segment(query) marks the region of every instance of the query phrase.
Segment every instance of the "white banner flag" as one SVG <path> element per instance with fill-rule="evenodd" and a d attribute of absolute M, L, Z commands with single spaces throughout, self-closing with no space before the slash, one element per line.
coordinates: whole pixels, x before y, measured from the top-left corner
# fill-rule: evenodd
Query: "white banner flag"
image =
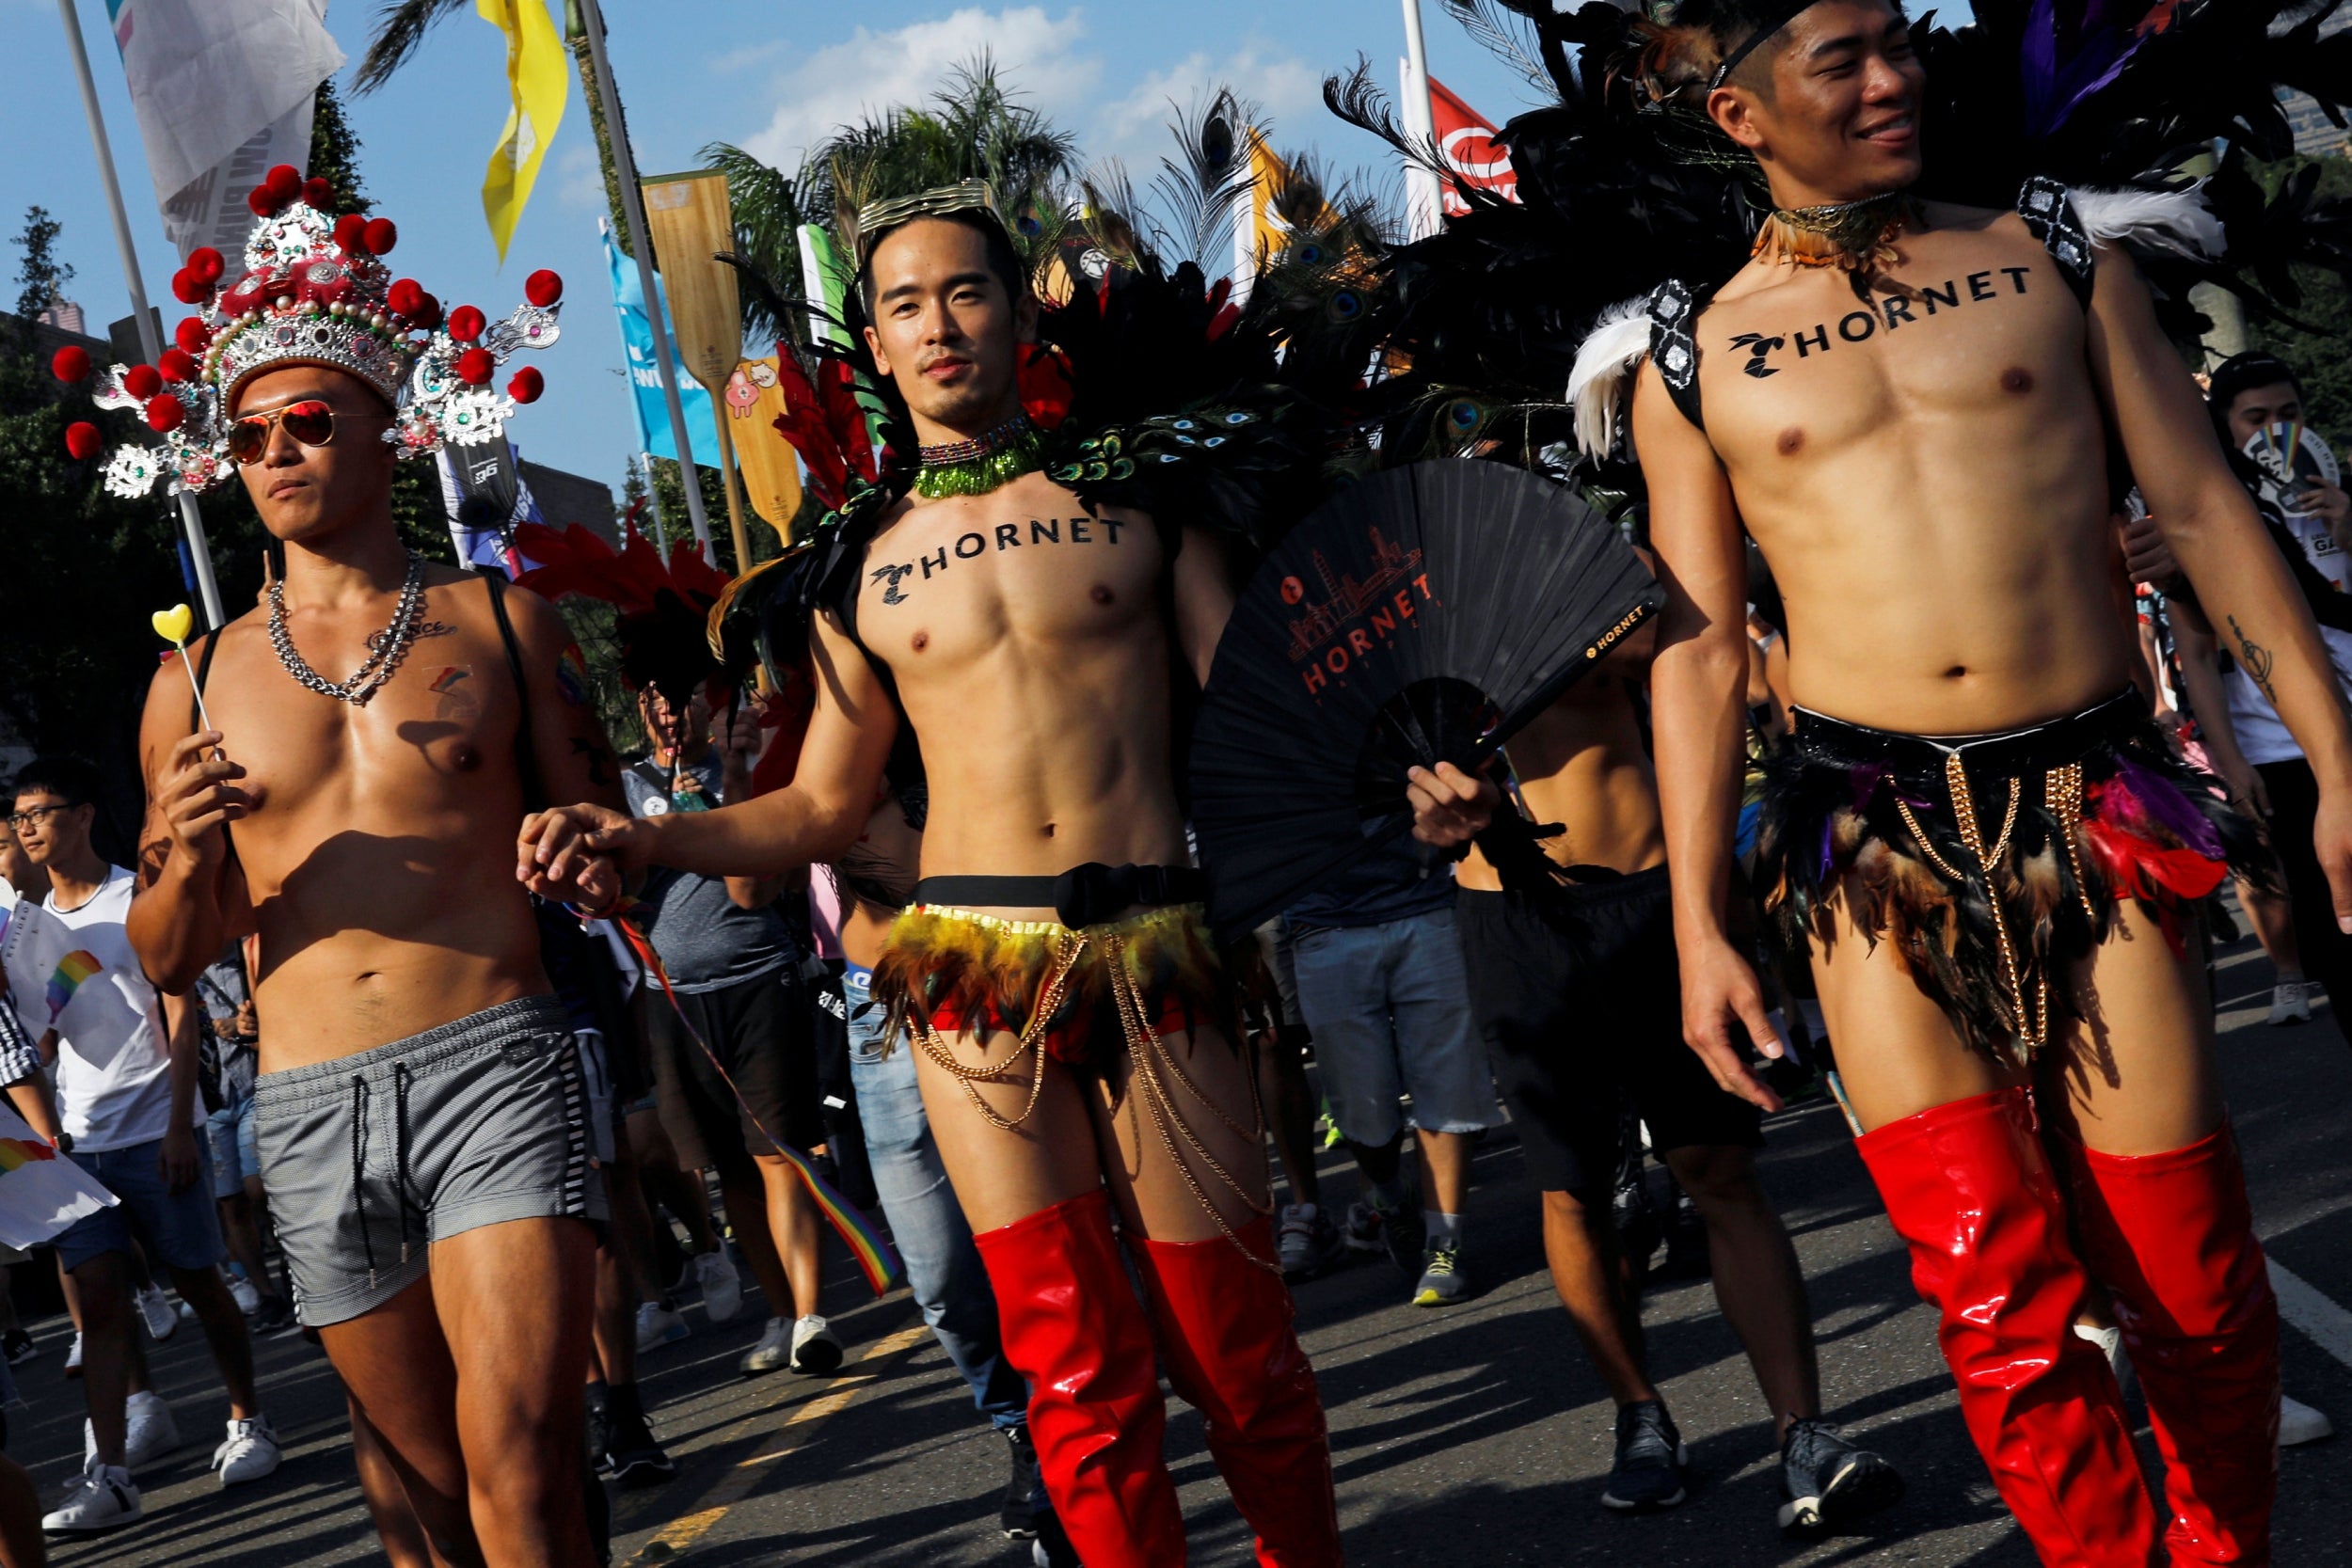
<path fill-rule="evenodd" d="M 315 88 L 343 63 L 344 55 L 324 25 L 326 0 L 108 0 L 109 20 L 120 54 L 166 230 L 183 259 L 199 245 L 211 245 L 234 260 L 254 220 L 245 198 L 269 167 L 281 162 L 307 171 Z"/>

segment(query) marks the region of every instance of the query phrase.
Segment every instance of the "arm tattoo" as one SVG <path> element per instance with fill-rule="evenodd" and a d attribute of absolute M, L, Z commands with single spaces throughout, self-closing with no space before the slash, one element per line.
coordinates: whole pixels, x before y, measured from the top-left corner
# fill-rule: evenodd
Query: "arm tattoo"
<path fill-rule="evenodd" d="M 568 741 L 574 754 L 584 758 L 590 784 L 597 787 L 609 787 L 616 782 L 617 774 L 612 754 L 608 745 L 600 741 L 574 736 Z"/>
<path fill-rule="evenodd" d="M 2275 709 L 2277 699 L 2270 676 L 2273 664 L 2273 655 L 2267 648 L 2252 641 L 2245 632 L 2233 614 L 2225 617 L 2239 644 L 2241 662 L 2248 673 Z"/>
<path fill-rule="evenodd" d="M 559 657 L 555 672 L 555 685 L 558 696 L 567 706 L 578 708 L 588 707 L 591 698 L 590 679 L 584 658 L 577 642 L 568 643 Z"/>

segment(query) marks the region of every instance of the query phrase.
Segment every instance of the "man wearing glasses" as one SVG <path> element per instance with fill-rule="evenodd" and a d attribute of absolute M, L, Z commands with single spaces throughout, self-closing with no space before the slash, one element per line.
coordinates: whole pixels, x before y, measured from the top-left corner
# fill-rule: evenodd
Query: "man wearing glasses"
<path fill-rule="evenodd" d="M 531 306 L 490 326 L 471 306 L 449 310 L 377 260 L 395 236 L 385 220 L 335 219 L 264 184 L 245 278 L 199 284 L 205 310 L 180 330 L 193 436 L 170 429 L 160 452 L 185 486 L 239 477 L 285 562 L 259 608 L 190 647 L 208 723 L 177 660 L 152 685 L 141 741 L 151 800 L 130 933 L 150 975 L 167 990 L 185 990 L 231 940 L 258 935 L 252 982 L 262 1032 L 255 1094 L 259 1160 L 305 1326 L 316 1327 L 362 1421 L 389 1452 L 418 1522 L 443 1556 L 526 1568 L 593 1560 L 580 1456 L 596 1239 L 587 1222 L 604 1215 L 575 1039 L 544 971 L 532 906 L 508 872 L 514 823 L 532 805 L 586 796 L 618 807 L 619 779 L 567 630 L 544 601 L 406 551 L 390 510 L 394 457 L 488 437 L 536 390 L 535 372 L 492 389 L 496 358 L 554 338 L 553 275 L 533 275 Z"/>
<path fill-rule="evenodd" d="M 10 823 L 29 861 L 47 871 L 51 889 L 40 908 L 72 943 L 45 996 L 56 1038 L 56 1092 L 66 1151 L 121 1201 L 75 1223 L 56 1238 L 59 1259 L 78 1289 L 84 1346 L 82 1379 L 89 1414 L 84 1476 L 42 1523 L 52 1534 L 91 1533 L 135 1523 L 143 1513 L 129 1466 L 135 1449 L 167 1448 L 176 1434 L 168 1411 L 152 1392 L 130 1393 L 135 1335 L 129 1259 L 135 1218 L 155 1263 L 164 1266 L 199 1320 L 230 1397 L 230 1419 L 214 1461 L 225 1485 L 262 1479 L 279 1467 L 277 1435 L 257 1403 L 247 1327 L 217 1269 L 224 1249 L 211 1197 L 203 1111 L 196 1102 L 196 1022 L 187 998 L 160 995 L 142 974 L 124 928 L 135 877 L 105 861 L 91 846 L 98 780 L 87 763 L 62 757 L 33 762 L 15 780 Z M 145 1428 L 133 1445 L 133 1416 Z"/>

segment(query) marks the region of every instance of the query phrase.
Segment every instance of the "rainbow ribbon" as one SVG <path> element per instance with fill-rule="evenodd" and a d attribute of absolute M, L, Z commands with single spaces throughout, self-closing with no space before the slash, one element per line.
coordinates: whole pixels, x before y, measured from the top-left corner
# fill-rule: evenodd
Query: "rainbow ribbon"
<path fill-rule="evenodd" d="M 629 917 L 637 901 L 626 898 L 601 913 L 622 933 L 643 966 L 659 983 L 681 1026 L 706 1056 L 756 1128 L 796 1171 L 828 1221 L 848 1247 L 873 1292 L 879 1297 L 903 1279 L 903 1266 L 890 1243 L 872 1220 L 831 1185 L 801 1153 L 765 1128 L 715 1053 L 684 1012 L 665 969 L 648 940 Z M 573 906 L 573 912 L 584 919 L 594 918 Z"/>

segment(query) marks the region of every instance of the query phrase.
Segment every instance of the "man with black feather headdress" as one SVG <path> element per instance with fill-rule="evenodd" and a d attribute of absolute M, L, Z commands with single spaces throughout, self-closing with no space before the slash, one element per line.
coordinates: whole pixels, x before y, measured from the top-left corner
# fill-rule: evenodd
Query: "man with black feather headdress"
<path fill-rule="evenodd" d="M 1024 406 L 1019 372 L 1041 307 L 984 182 L 866 201 L 854 217 L 872 388 L 889 394 L 900 441 L 872 466 L 853 406 L 824 473 L 845 476 L 836 512 L 796 566 L 818 696 L 791 784 L 728 809 L 636 821 L 587 805 L 542 815 L 525 824 L 522 872 L 536 889 L 604 902 L 624 875 L 656 863 L 707 875 L 760 875 L 839 858 L 862 832 L 900 732 L 918 739 L 930 800 L 917 886 L 874 972 L 874 991 L 912 1037 L 930 1123 L 996 1292 L 1005 1354 L 1031 1381 L 1030 1429 L 1059 1520 L 1089 1568 L 1149 1568 L 1184 1560 L 1183 1519 L 1164 1460 L 1156 1360 L 1206 1419 L 1209 1448 L 1270 1566 L 1323 1568 L 1342 1560 L 1323 1414 L 1275 1257 L 1262 1139 L 1229 983 L 1207 937 L 1174 777 L 1176 673 L 1202 679 L 1232 604 L 1221 545 L 1158 479 L 1290 463 L 1248 410 L 1041 431 Z M 1137 279 L 1168 291 L 1184 355 L 1121 368 L 1130 395 L 1156 377 L 1170 407 L 1199 360 L 1243 330 L 1193 274 Z M 1120 326 L 1130 319 L 1088 293 L 1070 314 Z M 1079 365 L 1078 397 L 1104 387 Z"/>

